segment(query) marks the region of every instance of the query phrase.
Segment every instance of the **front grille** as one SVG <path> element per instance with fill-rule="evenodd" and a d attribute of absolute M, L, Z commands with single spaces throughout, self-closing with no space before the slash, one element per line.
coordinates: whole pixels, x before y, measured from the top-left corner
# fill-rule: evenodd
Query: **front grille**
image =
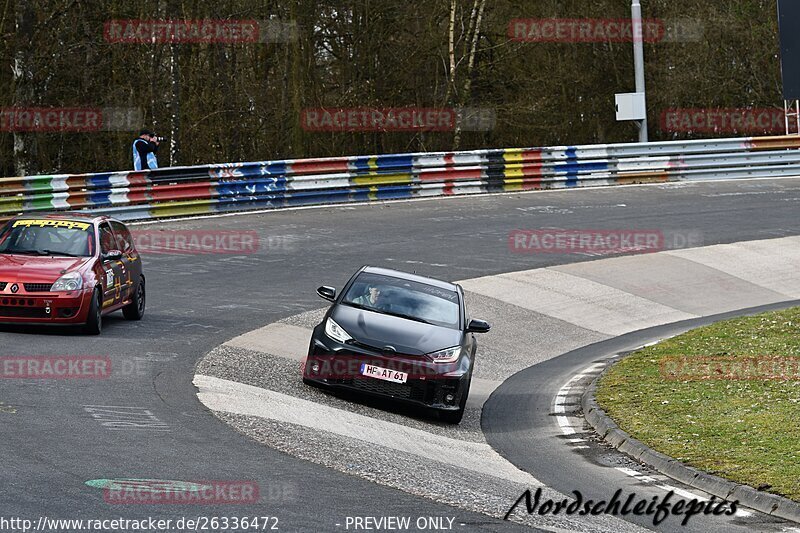
<path fill-rule="evenodd" d="M 36 301 L 31 298 L 9 298 L 3 297 L 0 301 L 1 306 L 23 306 L 32 307 L 36 305 Z"/>
<path fill-rule="evenodd" d="M 51 316 L 46 313 L 44 308 L 28 307 L 22 307 L 0 306 L 0 318 L 6 317 L 11 318 L 48 318 Z"/>
<path fill-rule="evenodd" d="M 0 281 L 0 291 L 1 291 L 5 290 L 6 286 L 7 286 L 8 282 L 4 282 Z"/>
<path fill-rule="evenodd" d="M 411 396 L 411 387 L 405 384 L 390 382 L 364 377 L 366 378 L 356 378 L 352 379 L 351 386 L 357 389 L 369 392 L 392 396 L 398 398 L 409 399 Z"/>
<path fill-rule="evenodd" d="M 418 401 L 425 401 L 426 397 L 427 383 L 422 383 L 414 382 L 403 384 L 365 377 L 359 377 L 347 380 L 344 380 L 343 384 L 365 392 L 390 396 L 402 399 L 408 399 Z"/>
<path fill-rule="evenodd" d="M 24 283 L 24 287 L 26 291 L 30 293 L 39 292 L 49 292 L 53 284 L 39 283 Z"/>

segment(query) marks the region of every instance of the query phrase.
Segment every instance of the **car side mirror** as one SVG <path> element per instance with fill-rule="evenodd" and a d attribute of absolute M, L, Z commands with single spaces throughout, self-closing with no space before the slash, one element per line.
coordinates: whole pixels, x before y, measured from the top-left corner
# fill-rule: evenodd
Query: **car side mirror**
<path fill-rule="evenodd" d="M 485 333 L 489 331 L 491 327 L 489 323 L 483 320 L 471 319 L 467 327 L 467 332 L 480 333 Z"/>
<path fill-rule="evenodd" d="M 322 298 L 328 300 L 332 302 L 336 299 L 336 289 L 332 287 L 326 286 L 322 286 L 317 289 L 317 294 Z"/>
<path fill-rule="evenodd" d="M 102 257 L 104 261 L 109 261 L 118 260 L 122 258 L 123 256 L 122 252 L 119 250 L 110 250 L 109 252 L 102 254 Z"/>

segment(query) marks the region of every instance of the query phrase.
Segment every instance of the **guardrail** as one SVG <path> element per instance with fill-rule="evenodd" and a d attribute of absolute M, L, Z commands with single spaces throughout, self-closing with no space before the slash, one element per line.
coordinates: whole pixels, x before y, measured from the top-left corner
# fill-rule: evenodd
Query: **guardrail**
<path fill-rule="evenodd" d="M 306 205 L 431 196 L 689 180 L 800 176 L 800 136 L 769 137 L 660 142 L 640 144 L 616 144 L 345 157 L 220 164 L 169 168 L 136 172 L 131 171 L 68 175 L 50 175 L 0 179 L 0 219 L 20 213 L 59 210 L 80 210 L 109 214 L 125 220 L 158 218 Z"/>

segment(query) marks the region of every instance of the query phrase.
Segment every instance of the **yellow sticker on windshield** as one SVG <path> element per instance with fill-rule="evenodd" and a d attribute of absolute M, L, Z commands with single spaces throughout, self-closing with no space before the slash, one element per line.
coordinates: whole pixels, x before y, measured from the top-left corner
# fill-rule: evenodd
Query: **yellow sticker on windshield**
<path fill-rule="evenodd" d="M 33 220 L 21 220 L 15 221 L 12 227 L 18 227 L 22 226 L 29 227 L 33 226 L 44 227 L 51 227 L 73 229 L 88 230 L 92 225 L 88 223 L 70 221 L 58 220 L 35 219 Z"/>

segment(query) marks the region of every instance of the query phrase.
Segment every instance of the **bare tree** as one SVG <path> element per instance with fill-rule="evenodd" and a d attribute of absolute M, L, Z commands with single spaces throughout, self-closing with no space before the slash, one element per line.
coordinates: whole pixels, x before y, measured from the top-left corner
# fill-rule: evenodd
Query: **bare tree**
<path fill-rule="evenodd" d="M 35 6 L 31 2 L 16 1 L 15 6 L 15 19 L 16 23 L 15 50 L 12 70 L 13 74 L 14 94 L 13 107 L 32 106 L 36 102 L 35 71 L 35 43 L 36 15 Z M 39 173 L 39 159 L 37 134 L 14 131 L 13 150 L 14 170 L 17 176 L 23 176 Z"/>

